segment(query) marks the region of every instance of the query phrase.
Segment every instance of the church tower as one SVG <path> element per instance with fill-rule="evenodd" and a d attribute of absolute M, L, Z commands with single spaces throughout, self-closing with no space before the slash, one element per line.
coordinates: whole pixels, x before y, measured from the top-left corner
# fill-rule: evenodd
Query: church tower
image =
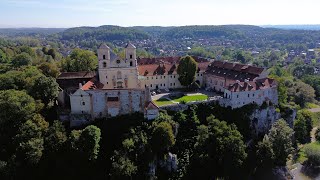
<path fill-rule="evenodd" d="M 109 67 L 110 63 L 110 49 L 107 45 L 103 43 L 104 44 L 101 44 L 98 50 L 98 55 L 99 65 L 99 69 L 107 69 L 105 68 Z"/>
<path fill-rule="evenodd" d="M 132 44 L 129 42 L 125 47 L 125 57 L 128 62 L 129 62 L 129 66 L 131 67 L 135 67 L 137 66 L 136 51 L 136 47 Z"/>

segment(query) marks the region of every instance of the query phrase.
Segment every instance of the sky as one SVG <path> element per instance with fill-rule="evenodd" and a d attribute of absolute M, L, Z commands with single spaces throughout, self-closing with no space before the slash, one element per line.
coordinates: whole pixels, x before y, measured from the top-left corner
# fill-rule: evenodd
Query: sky
<path fill-rule="evenodd" d="M 235 24 L 266 25 L 313 24 L 320 24 L 320 13 L 319 15 L 320 0 L 89 0 L 0 0 L 0 27 L 34 27 L 63 28 L 83 26 L 117 25 L 122 26 L 173 26 L 196 25 L 212 25 Z"/>

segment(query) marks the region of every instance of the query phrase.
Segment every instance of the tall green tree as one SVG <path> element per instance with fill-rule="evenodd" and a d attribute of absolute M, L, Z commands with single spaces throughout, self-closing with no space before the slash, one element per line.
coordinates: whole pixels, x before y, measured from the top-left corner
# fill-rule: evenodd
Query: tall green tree
<path fill-rule="evenodd" d="M 100 146 L 99 144 L 101 137 L 101 132 L 99 128 L 95 126 L 91 125 L 84 128 L 86 129 L 80 130 L 74 130 L 71 132 L 70 139 L 71 146 L 72 150 L 76 152 L 83 160 L 87 160 L 92 161 L 97 159 L 99 151 Z"/>
<path fill-rule="evenodd" d="M 42 100 L 42 102 L 46 104 L 46 105 L 54 100 L 58 95 L 58 85 L 54 78 L 50 77 L 42 76 L 38 77 L 40 78 L 35 79 L 33 86 L 30 88 L 29 93 L 31 95 L 36 99 L 38 99 Z"/>
<path fill-rule="evenodd" d="M 70 55 L 64 60 L 62 62 L 62 70 L 64 71 L 71 72 L 88 71 L 92 71 L 96 69 L 97 68 L 98 60 L 96 55 L 91 51 L 78 49 L 74 49 Z"/>
<path fill-rule="evenodd" d="M 175 138 L 173 132 L 171 124 L 167 122 L 161 122 L 155 126 L 152 135 L 151 144 L 153 152 L 165 152 L 169 150 L 169 148 L 173 146 L 175 142 Z"/>
<path fill-rule="evenodd" d="M 179 65 L 177 71 L 177 72 L 179 76 L 179 80 L 181 84 L 182 85 L 188 87 L 195 81 L 197 69 L 197 62 L 190 56 L 185 56 L 180 59 Z"/>
<path fill-rule="evenodd" d="M 193 156 L 191 168 L 189 171 L 190 178 L 194 178 L 197 177 L 203 179 L 214 179 L 219 177 L 234 178 L 236 173 L 243 164 L 247 156 L 246 149 L 242 136 L 234 124 L 229 125 L 224 121 L 220 121 L 216 119 L 212 116 L 207 118 L 208 126 L 202 125 L 199 127 L 199 131 L 198 140 L 195 146 L 196 154 Z M 230 172 L 234 172 L 231 175 Z"/>
<path fill-rule="evenodd" d="M 272 167 L 275 159 L 275 155 L 273 149 L 272 143 L 267 135 L 265 135 L 262 141 L 258 142 L 257 146 L 256 157 L 257 155 L 258 164 L 259 166 L 266 167 Z"/>
<path fill-rule="evenodd" d="M 292 147 L 292 140 L 294 132 L 289 126 L 284 119 L 280 119 L 272 125 L 272 127 L 270 130 L 268 135 L 272 144 L 272 146 L 275 156 L 275 163 L 276 165 L 285 166 L 286 164 L 288 155 L 292 152 L 293 148 Z"/>
<path fill-rule="evenodd" d="M 24 52 L 23 53 L 16 55 L 12 60 L 12 62 L 11 62 L 14 67 L 18 67 L 30 65 L 32 62 L 32 57 L 28 54 Z"/>

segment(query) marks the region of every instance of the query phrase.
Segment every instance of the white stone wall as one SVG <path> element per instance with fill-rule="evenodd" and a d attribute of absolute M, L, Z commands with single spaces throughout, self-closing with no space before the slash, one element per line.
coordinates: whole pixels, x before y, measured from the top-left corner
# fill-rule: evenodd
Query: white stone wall
<path fill-rule="evenodd" d="M 206 86 L 211 89 L 215 91 L 222 92 L 224 91 L 225 83 L 225 78 L 220 77 L 211 75 L 207 75 L 205 79 Z"/>
<path fill-rule="evenodd" d="M 226 89 L 224 91 L 224 98 L 219 101 L 221 105 L 226 106 L 230 106 L 233 108 L 238 108 L 251 103 L 255 103 L 259 105 L 262 105 L 264 101 L 265 102 L 267 98 L 274 104 L 276 105 L 278 104 L 278 100 L 277 87 L 273 87 L 271 88 L 254 91 L 248 91 L 232 92 Z"/>
<path fill-rule="evenodd" d="M 146 99 L 144 90 L 135 89 L 111 90 L 92 90 L 84 91 L 80 89 L 77 92 L 70 96 L 71 106 L 71 114 L 89 114 L 93 119 L 111 116 L 113 117 L 118 115 L 125 114 L 129 114 L 135 112 L 139 112 L 144 113 L 145 101 Z M 118 98 L 118 101 L 113 101 L 108 102 L 108 97 L 114 97 Z"/>
<path fill-rule="evenodd" d="M 163 75 L 145 76 L 141 76 L 140 75 L 141 87 L 144 87 L 149 86 L 151 90 L 157 89 L 171 89 L 182 88 L 185 86 L 182 86 L 178 78 L 179 78 L 179 75 L 177 74 L 174 74 L 170 75 Z M 199 72 L 201 73 L 196 73 L 196 82 L 197 80 L 200 82 L 200 86 L 203 86 L 204 82 L 204 76 L 203 72 Z"/>
<path fill-rule="evenodd" d="M 152 120 L 156 118 L 157 118 L 158 114 L 159 114 L 159 110 L 157 109 L 150 109 L 152 110 L 147 110 L 146 112 L 146 116 L 148 120 Z"/>
<path fill-rule="evenodd" d="M 74 94 L 70 96 L 71 114 L 90 114 L 91 116 L 92 108 L 91 103 L 92 105 L 91 99 L 91 95 L 88 93 L 80 89 L 78 89 Z"/>

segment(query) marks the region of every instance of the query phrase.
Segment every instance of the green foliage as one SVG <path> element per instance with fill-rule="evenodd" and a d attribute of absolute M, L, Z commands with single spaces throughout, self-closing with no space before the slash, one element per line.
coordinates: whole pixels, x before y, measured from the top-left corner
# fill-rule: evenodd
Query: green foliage
<path fill-rule="evenodd" d="M 52 125 L 53 126 L 50 126 L 47 133 L 46 132 L 45 143 L 45 150 L 51 153 L 56 153 L 60 151 L 63 147 L 65 144 L 67 140 L 67 136 L 66 131 L 63 125 L 60 121 L 54 121 Z"/>
<path fill-rule="evenodd" d="M 167 122 L 160 122 L 160 123 L 155 125 L 152 135 L 151 142 L 152 150 L 155 152 L 167 152 L 171 146 L 172 147 L 175 143 L 175 138 L 173 133 L 172 126 Z"/>
<path fill-rule="evenodd" d="M 88 71 L 92 71 L 96 69 L 98 61 L 96 55 L 92 52 L 87 50 L 75 49 L 74 49 L 70 55 L 64 60 L 62 61 L 61 66 L 63 71 L 71 72 Z"/>
<path fill-rule="evenodd" d="M 287 85 L 288 89 L 288 97 L 294 100 L 294 102 L 302 107 L 305 107 L 306 103 L 310 102 L 314 102 L 315 94 L 315 90 L 309 85 L 299 80 L 295 81 L 297 82 L 290 83 Z"/>
<path fill-rule="evenodd" d="M 319 166 L 320 164 L 320 144 L 318 143 L 312 143 L 305 145 L 304 148 L 306 155 L 308 159 L 307 163 L 308 162 L 311 166 Z"/>
<path fill-rule="evenodd" d="M 19 122 L 23 122 L 31 117 L 32 117 L 33 113 L 35 113 L 36 107 L 35 102 L 33 98 L 22 91 L 10 90 L 3 90 L 5 91 L 0 91 L 0 109 L 2 109 L 2 111 L 0 111 L 0 122 L 1 126 L 6 123 L 10 122 L 14 124 Z"/>
<path fill-rule="evenodd" d="M 273 148 L 272 143 L 267 135 L 265 135 L 262 141 L 258 142 L 257 147 L 256 155 L 258 160 L 258 164 L 261 166 L 268 167 L 272 167 L 273 163 L 275 159 L 275 156 Z"/>
<path fill-rule="evenodd" d="M 302 144 L 309 142 L 310 142 L 310 133 L 313 127 L 312 128 L 313 118 L 311 112 L 310 112 L 306 110 L 300 110 L 302 111 L 298 111 L 296 121 L 295 119 L 294 125 L 295 137 L 298 142 Z"/>
<path fill-rule="evenodd" d="M 115 152 L 115 156 L 114 154 L 112 161 L 113 160 L 111 173 L 112 179 L 117 179 L 126 177 L 127 178 L 133 176 L 137 171 L 137 167 L 129 158 L 119 154 L 118 152 Z"/>
<path fill-rule="evenodd" d="M 48 103 L 53 102 L 58 95 L 58 85 L 54 78 L 51 77 L 41 76 L 34 81 L 34 85 L 30 88 L 30 95 L 31 95 L 36 99 L 40 99 L 41 101 L 47 105 Z"/>
<path fill-rule="evenodd" d="M 245 151 L 246 147 L 243 141 L 243 137 L 242 136 L 234 124 L 230 125 L 223 121 L 220 121 L 211 116 L 207 118 L 208 123 L 207 127 L 203 125 L 199 127 L 197 142 L 195 146 L 196 150 L 196 154 L 195 159 L 191 162 L 195 163 L 192 166 L 193 170 L 190 171 L 191 178 L 194 169 L 196 173 L 194 177 L 197 176 L 202 179 L 208 179 L 220 177 L 231 177 L 234 175 L 229 173 L 230 171 L 235 172 L 242 166 L 248 154 Z M 210 171 L 211 168 L 215 171 Z"/>
<path fill-rule="evenodd" d="M 99 144 L 101 137 L 101 133 L 100 129 L 95 126 L 91 125 L 84 128 L 86 129 L 80 130 L 74 130 L 71 132 L 70 139 L 71 146 L 72 150 L 79 154 L 83 159 L 88 160 L 96 160 L 98 156 L 100 146 Z"/>
<path fill-rule="evenodd" d="M 12 62 L 11 62 L 14 67 L 18 67 L 30 65 L 32 62 L 32 57 L 28 54 L 24 52 L 23 53 L 16 55 L 12 60 Z"/>
<path fill-rule="evenodd" d="M 307 65 L 303 64 L 305 65 L 300 65 L 295 67 L 293 71 L 293 75 L 296 77 L 301 78 L 302 76 L 309 75 L 314 75 L 314 67 L 310 65 Z"/>
<path fill-rule="evenodd" d="M 39 71 L 40 69 L 41 71 L 45 76 L 50 77 L 57 78 L 60 73 L 60 72 L 56 64 L 54 63 L 45 62 L 45 63 L 40 64 L 38 67 Z"/>
<path fill-rule="evenodd" d="M 293 131 L 283 119 L 280 119 L 272 125 L 272 127 L 270 130 L 268 135 L 271 142 L 275 157 L 275 163 L 276 165 L 285 166 L 286 164 L 287 159 L 288 155 L 292 152 L 292 143 Z"/>
<path fill-rule="evenodd" d="M 318 128 L 315 133 L 315 137 L 318 142 L 320 142 L 320 128 Z"/>
<path fill-rule="evenodd" d="M 177 72 L 179 75 L 179 80 L 181 84 L 181 85 L 189 87 L 195 80 L 195 76 L 197 71 L 197 63 L 191 56 L 187 56 L 182 58 L 181 58 L 179 62 L 179 66 L 178 67 Z"/>
<path fill-rule="evenodd" d="M 202 47 L 196 46 L 198 47 L 192 47 L 192 49 L 188 51 L 188 54 L 194 56 L 204 57 L 209 58 L 215 58 L 215 55 L 212 53 L 213 52 Z"/>
<path fill-rule="evenodd" d="M 315 75 L 314 76 L 308 75 L 302 77 L 302 81 L 306 83 L 307 84 L 308 84 L 313 87 L 315 91 L 316 97 L 320 97 L 320 77 Z"/>

